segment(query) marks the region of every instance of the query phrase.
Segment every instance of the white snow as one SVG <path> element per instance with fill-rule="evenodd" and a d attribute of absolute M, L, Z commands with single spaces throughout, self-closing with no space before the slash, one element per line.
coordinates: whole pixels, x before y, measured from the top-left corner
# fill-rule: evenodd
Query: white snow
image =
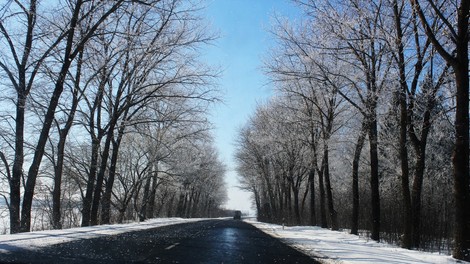
<path fill-rule="evenodd" d="M 458 261 L 450 256 L 405 249 L 383 243 L 379 243 L 365 238 L 353 235 L 340 231 L 332 231 L 328 229 L 323 229 L 319 227 L 301 226 L 283 227 L 279 225 L 269 224 L 259 222 L 252 220 L 244 220 L 247 222 L 260 229 L 271 236 L 279 238 L 286 243 L 308 255 L 316 257 L 315 259 L 323 263 L 350 263 L 354 264 L 365 263 L 380 263 L 407 264 L 411 263 L 422 264 L 428 263 L 437 264 L 443 264 L 468 263 L 470 262 Z"/>
<path fill-rule="evenodd" d="M 470 263 L 468 262 L 458 261 L 449 256 L 403 249 L 383 243 L 379 243 L 343 232 L 333 231 L 316 227 L 305 226 L 283 227 L 279 225 L 270 224 L 258 222 L 250 219 L 243 220 L 260 229 L 266 233 L 282 240 L 293 247 L 314 257 L 321 262 L 329 264 L 334 263 L 386 263 L 400 264 L 409 263 L 423 264 L 427 263 L 441 264 Z M 0 254 L 23 249 L 36 249 L 51 245 L 75 240 L 92 238 L 107 235 L 111 235 L 175 224 L 199 221 L 207 219 L 160 218 L 138 223 L 106 225 L 58 230 L 41 231 L 9 235 L 0 235 Z"/>

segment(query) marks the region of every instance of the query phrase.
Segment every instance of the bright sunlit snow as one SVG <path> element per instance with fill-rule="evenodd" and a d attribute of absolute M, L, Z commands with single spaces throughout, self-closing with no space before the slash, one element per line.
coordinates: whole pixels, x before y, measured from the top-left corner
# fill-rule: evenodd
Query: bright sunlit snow
<path fill-rule="evenodd" d="M 411 263 L 420 264 L 469 263 L 462 261 L 458 261 L 449 256 L 404 249 L 384 243 L 379 243 L 357 236 L 342 232 L 333 231 L 317 227 L 305 226 L 283 227 L 278 225 L 262 223 L 250 220 L 246 221 L 265 232 L 284 241 L 284 242 L 309 255 L 318 257 L 317 260 L 326 263 L 352 263 L 356 264 L 361 263 L 375 263 L 406 264 Z"/>
<path fill-rule="evenodd" d="M 278 238 L 297 249 L 311 256 L 324 263 L 387 263 L 393 264 L 410 263 L 450 263 L 467 263 L 469 262 L 458 261 L 449 256 L 402 249 L 391 245 L 376 242 L 342 232 L 336 232 L 316 227 L 301 226 L 284 228 L 280 225 L 268 224 L 250 220 L 244 220 L 270 235 Z M 96 226 L 59 230 L 51 230 L 0 236 L 0 254 L 23 249 L 39 249 L 46 246 L 82 239 L 86 239 L 148 229 L 162 226 L 199 221 L 203 219 L 163 218 L 161 219 L 153 219 L 138 223 Z"/>

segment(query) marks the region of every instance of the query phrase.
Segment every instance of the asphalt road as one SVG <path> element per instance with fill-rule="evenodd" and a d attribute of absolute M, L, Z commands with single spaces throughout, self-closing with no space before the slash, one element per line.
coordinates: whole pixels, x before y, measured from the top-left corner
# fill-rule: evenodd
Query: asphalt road
<path fill-rule="evenodd" d="M 186 263 L 190 264 L 201 263 L 270 263 L 318 263 L 309 257 L 295 250 L 244 222 L 235 220 L 209 220 L 198 222 L 161 227 L 147 230 L 97 238 L 75 241 L 56 245 L 41 249 L 41 251 L 17 251 L 12 254 L 0 254 L 0 263 L 108 263 L 112 264 L 125 263 Z"/>

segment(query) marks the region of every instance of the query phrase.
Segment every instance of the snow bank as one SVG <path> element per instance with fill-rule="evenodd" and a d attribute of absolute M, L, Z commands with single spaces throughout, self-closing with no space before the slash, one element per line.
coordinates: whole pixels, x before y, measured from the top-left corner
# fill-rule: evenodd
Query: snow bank
<path fill-rule="evenodd" d="M 259 222 L 252 220 L 244 220 L 247 222 L 260 229 L 271 236 L 279 238 L 286 243 L 310 256 L 314 256 L 316 260 L 325 263 L 374 263 L 407 264 L 411 263 L 422 264 L 441 264 L 470 263 L 468 262 L 458 261 L 449 256 L 404 249 L 384 243 L 380 243 L 344 232 L 334 231 L 317 227 L 303 226 L 286 227 L 283 229 L 281 225 L 268 224 Z"/>

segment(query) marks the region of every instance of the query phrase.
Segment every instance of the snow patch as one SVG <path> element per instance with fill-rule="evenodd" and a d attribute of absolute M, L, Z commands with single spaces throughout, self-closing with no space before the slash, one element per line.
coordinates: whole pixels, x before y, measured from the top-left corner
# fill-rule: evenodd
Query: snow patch
<path fill-rule="evenodd" d="M 361 237 L 349 234 L 345 232 L 328 230 L 318 227 L 302 226 L 282 227 L 281 225 L 269 224 L 248 219 L 244 221 L 272 236 L 280 239 L 284 242 L 323 263 L 348 263 L 357 264 L 362 263 L 417 264 L 443 264 L 470 263 L 463 261 L 458 261 L 450 256 L 405 249 L 384 243 L 380 243 Z"/>

